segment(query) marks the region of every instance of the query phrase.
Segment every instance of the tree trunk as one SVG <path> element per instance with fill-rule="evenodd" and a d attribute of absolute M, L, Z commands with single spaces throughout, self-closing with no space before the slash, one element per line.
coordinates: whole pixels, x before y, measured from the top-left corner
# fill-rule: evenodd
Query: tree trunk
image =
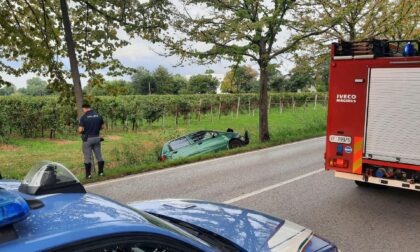
<path fill-rule="evenodd" d="M 270 140 L 268 125 L 268 73 L 267 68 L 268 64 L 261 63 L 260 66 L 260 85 L 259 114 L 259 138 L 260 142 L 265 142 Z"/>
<path fill-rule="evenodd" d="M 61 8 L 63 23 L 67 48 L 67 51 L 70 63 L 71 74 L 73 82 L 73 88 L 77 109 L 78 119 L 83 115 L 82 107 L 83 101 L 83 95 L 81 83 L 80 75 L 78 67 L 78 61 L 76 55 L 75 46 L 73 38 L 71 25 L 68 10 L 67 0 L 60 0 L 60 4 Z"/>

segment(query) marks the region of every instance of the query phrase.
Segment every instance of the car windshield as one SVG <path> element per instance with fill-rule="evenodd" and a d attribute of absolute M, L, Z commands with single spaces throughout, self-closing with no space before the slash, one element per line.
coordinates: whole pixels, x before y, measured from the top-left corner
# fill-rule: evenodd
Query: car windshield
<path fill-rule="evenodd" d="M 155 216 L 143 211 L 140 211 L 134 208 L 131 208 L 152 224 L 160 228 L 164 229 L 168 231 L 188 238 L 204 245 L 208 247 L 210 247 L 210 245 L 206 242 L 191 234 L 178 227 L 167 221 L 156 216 Z"/>
<path fill-rule="evenodd" d="M 176 150 L 187 146 L 190 145 L 190 144 L 187 138 L 185 137 L 181 137 L 183 138 L 179 138 L 170 142 L 169 145 L 171 149 L 171 150 L 175 151 Z"/>

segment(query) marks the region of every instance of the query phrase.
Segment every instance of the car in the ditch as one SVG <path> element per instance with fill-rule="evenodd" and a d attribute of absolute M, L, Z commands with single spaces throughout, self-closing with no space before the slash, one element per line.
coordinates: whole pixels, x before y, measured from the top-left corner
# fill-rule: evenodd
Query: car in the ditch
<path fill-rule="evenodd" d="M 141 202 L 125 205 L 99 195 L 88 193 L 72 173 L 62 165 L 52 162 L 45 162 L 30 171 L 23 181 L 0 180 L 0 251 L 8 252 L 25 251 L 83 251 L 150 252 L 226 252 L 305 251 L 337 251 L 336 246 L 317 236 L 310 230 L 294 223 L 254 211 L 228 205 L 194 200 L 158 200 Z"/>
<path fill-rule="evenodd" d="M 207 130 L 202 130 L 171 140 L 164 144 L 160 156 L 160 161 L 182 158 L 213 152 L 237 148 L 247 145 L 249 142 L 249 136 L 246 130 L 243 136 L 229 128 L 226 132 Z"/>

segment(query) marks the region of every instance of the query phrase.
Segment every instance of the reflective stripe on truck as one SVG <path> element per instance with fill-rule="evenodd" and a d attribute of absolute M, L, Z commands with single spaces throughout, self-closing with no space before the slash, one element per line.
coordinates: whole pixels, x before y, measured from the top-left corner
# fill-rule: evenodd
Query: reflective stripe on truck
<path fill-rule="evenodd" d="M 409 190 L 420 191 L 420 184 L 418 183 L 410 183 L 405 181 L 389 179 L 368 176 L 366 181 L 365 176 L 361 175 L 349 173 L 339 172 L 335 171 L 335 177 L 352 180 L 356 181 L 367 182 L 367 183 L 380 185 L 392 187 L 405 189 Z"/>

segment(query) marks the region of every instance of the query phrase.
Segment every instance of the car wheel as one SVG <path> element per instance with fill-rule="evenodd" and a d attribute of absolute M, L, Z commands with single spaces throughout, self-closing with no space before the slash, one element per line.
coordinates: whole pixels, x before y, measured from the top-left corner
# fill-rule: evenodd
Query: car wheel
<path fill-rule="evenodd" d="M 242 141 L 241 141 L 237 139 L 232 139 L 229 143 L 229 149 L 232 149 L 237 148 L 243 146 Z"/>

